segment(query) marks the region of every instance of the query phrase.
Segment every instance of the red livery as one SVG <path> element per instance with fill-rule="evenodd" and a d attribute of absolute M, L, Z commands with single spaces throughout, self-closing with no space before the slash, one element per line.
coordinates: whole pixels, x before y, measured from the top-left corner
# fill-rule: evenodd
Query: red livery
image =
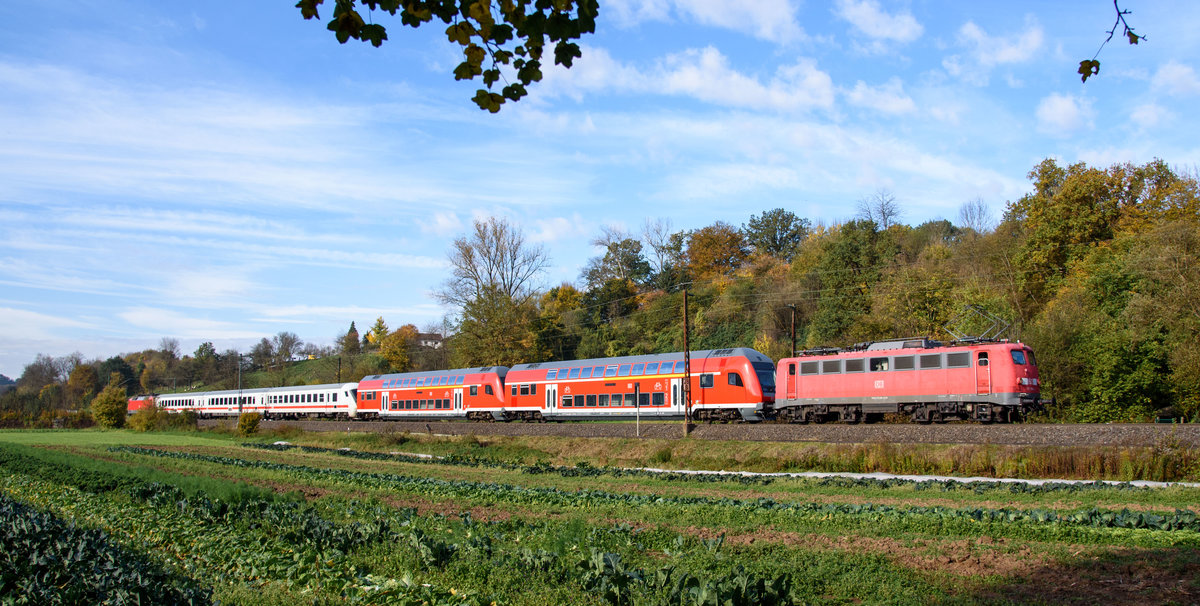
<path fill-rule="evenodd" d="M 798 422 L 839 420 L 853 422 L 881 417 L 885 414 L 904 414 L 921 423 L 938 422 L 958 419 L 985 422 L 1016 421 L 1025 414 L 1040 407 L 1040 389 L 1038 371 L 1032 350 L 1018 342 L 961 342 L 945 344 L 927 339 L 910 339 L 861 344 L 844 350 L 820 350 L 800 357 L 783 359 L 778 363 L 777 380 L 780 392 L 773 407 L 778 418 Z"/>

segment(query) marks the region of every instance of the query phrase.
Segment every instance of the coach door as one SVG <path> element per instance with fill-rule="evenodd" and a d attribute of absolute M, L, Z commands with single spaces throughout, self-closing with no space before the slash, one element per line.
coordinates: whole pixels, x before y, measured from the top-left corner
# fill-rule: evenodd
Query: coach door
<path fill-rule="evenodd" d="M 382 392 L 381 401 L 381 412 L 385 412 L 389 410 L 389 392 L 384 391 L 386 392 Z"/>
<path fill-rule="evenodd" d="M 670 380 L 670 398 L 671 410 L 673 413 L 682 414 L 684 410 L 684 406 L 682 388 L 682 379 L 678 378 L 674 378 Z"/>
<path fill-rule="evenodd" d="M 977 395 L 985 395 L 991 393 L 991 381 L 989 360 L 987 352 L 978 352 L 975 368 L 976 372 Z"/>
<path fill-rule="evenodd" d="M 545 410 L 552 411 L 557 407 L 558 397 L 558 393 L 557 384 L 547 384 L 545 387 Z"/>
<path fill-rule="evenodd" d="M 463 410 L 463 392 L 462 388 L 458 388 L 453 390 L 453 408 L 455 411 L 459 411 Z"/>

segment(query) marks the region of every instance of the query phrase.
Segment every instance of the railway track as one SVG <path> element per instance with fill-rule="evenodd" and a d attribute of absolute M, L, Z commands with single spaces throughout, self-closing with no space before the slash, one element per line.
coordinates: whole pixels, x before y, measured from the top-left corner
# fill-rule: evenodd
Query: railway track
<path fill-rule="evenodd" d="M 985 425 L 958 423 L 939 425 L 893 424 L 841 424 L 797 425 L 765 423 L 761 424 L 694 424 L 690 435 L 693 439 L 798 442 L 850 443 L 918 443 L 1062 446 L 1173 446 L 1200 448 L 1200 424 L 1031 424 Z M 558 423 L 476 423 L 456 421 L 361 421 L 300 420 L 296 421 L 261 421 L 260 428 L 296 427 L 311 431 L 393 432 L 428 433 L 447 435 L 472 435 L 543 436 L 604 438 L 635 438 L 640 429 L 632 422 Z M 683 437 L 683 422 L 642 422 L 640 432 L 642 438 L 673 439 Z M 236 419 L 224 420 L 201 420 L 201 427 L 236 423 Z"/>

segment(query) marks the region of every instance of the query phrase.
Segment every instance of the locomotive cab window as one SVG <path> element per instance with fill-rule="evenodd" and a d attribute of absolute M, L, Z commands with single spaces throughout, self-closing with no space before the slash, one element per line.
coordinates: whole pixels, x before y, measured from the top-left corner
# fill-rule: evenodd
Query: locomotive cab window
<path fill-rule="evenodd" d="M 1033 366 L 1037 366 L 1036 360 L 1034 354 L 1032 350 L 1025 350 L 1028 360 L 1029 365 Z"/>
<path fill-rule="evenodd" d="M 858 358 L 856 359 L 845 359 L 845 372 L 849 373 L 854 372 L 864 372 L 864 359 Z"/>
<path fill-rule="evenodd" d="M 491 385 L 486 385 L 485 388 L 485 394 L 488 395 L 494 395 L 494 393 L 493 389 Z"/>
<path fill-rule="evenodd" d="M 734 386 L 745 386 L 739 373 L 730 371 L 727 376 L 727 381 L 729 385 Z"/>
<path fill-rule="evenodd" d="M 472 396 L 477 396 L 478 394 L 478 386 L 476 385 L 472 385 L 469 389 L 469 395 Z"/>
<path fill-rule="evenodd" d="M 712 373 L 704 373 L 700 375 L 699 382 L 699 386 L 702 388 L 710 388 L 714 386 L 714 378 Z"/>
<path fill-rule="evenodd" d="M 1016 349 L 1010 351 L 1013 362 L 1018 365 L 1026 365 L 1026 358 L 1024 350 L 1014 350 Z"/>

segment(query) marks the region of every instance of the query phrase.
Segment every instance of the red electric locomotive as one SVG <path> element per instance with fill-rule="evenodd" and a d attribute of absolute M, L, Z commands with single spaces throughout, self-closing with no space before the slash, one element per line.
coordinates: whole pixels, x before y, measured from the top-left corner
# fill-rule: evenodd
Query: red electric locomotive
<path fill-rule="evenodd" d="M 1041 408 L 1039 377 L 1033 351 L 1019 342 L 954 342 L 946 344 L 928 339 L 921 338 L 860 344 L 852 348 L 816 350 L 799 357 L 782 359 L 777 366 L 777 381 L 780 391 L 773 409 L 777 418 L 794 422 L 846 421 L 852 422 L 876 420 L 886 414 L 902 414 L 919 423 L 942 422 L 949 420 L 972 420 L 982 422 L 1015 422 L 1028 413 Z"/>
<path fill-rule="evenodd" d="M 413 418 L 467 418 L 481 420 L 503 419 L 503 387 L 508 367 L 497 366 L 477 368 L 375 375 L 363 378 L 358 385 L 358 410 L 360 415 L 394 419 Z"/>
<path fill-rule="evenodd" d="M 141 409 L 153 406 L 155 402 L 155 396 L 152 394 L 141 394 L 128 399 L 127 405 L 127 414 L 133 414 Z"/>
<path fill-rule="evenodd" d="M 592 418 L 632 418 L 636 416 L 677 419 L 685 414 L 685 402 L 683 398 L 684 356 L 682 352 L 516 365 L 510 369 L 505 380 L 507 387 L 506 418 L 566 420 Z M 774 365 L 768 357 L 747 347 L 692 352 L 690 356 L 692 415 L 696 420 L 762 420 L 774 396 Z"/>

